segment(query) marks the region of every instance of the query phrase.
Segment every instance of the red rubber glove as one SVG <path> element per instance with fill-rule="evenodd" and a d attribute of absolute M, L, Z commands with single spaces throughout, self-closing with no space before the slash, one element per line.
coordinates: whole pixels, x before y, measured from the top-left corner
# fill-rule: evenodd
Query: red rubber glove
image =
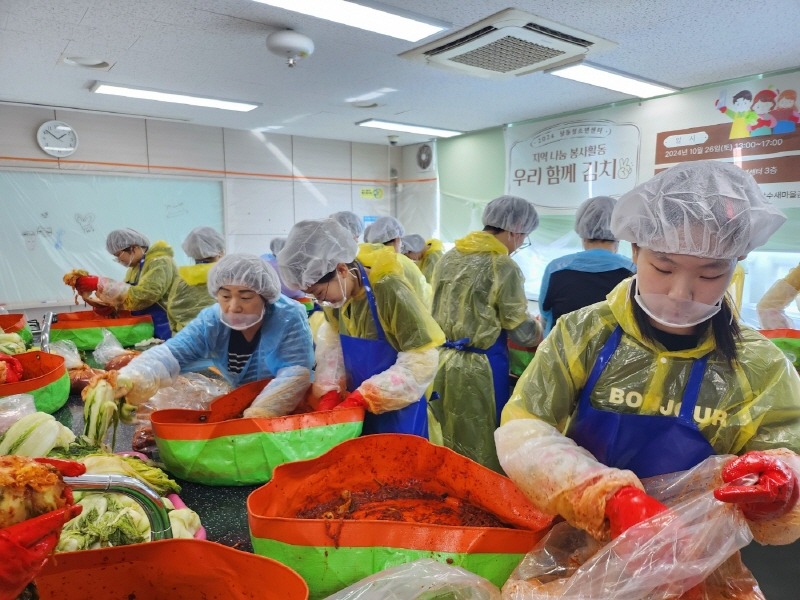
<path fill-rule="evenodd" d="M 799 489 L 796 475 L 791 468 L 778 458 L 763 452 L 753 451 L 729 461 L 722 470 L 723 482 L 730 484 L 742 477 L 753 474 L 758 475 L 758 481 L 751 485 L 726 485 L 716 489 L 713 495 L 720 501 L 739 504 L 746 518 L 753 521 L 767 520 L 783 516 L 797 504 Z"/>
<path fill-rule="evenodd" d="M 366 409 L 367 407 L 367 402 L 358 390 L 352 392 L 346 397 L 344 401 L 339 404 L 336 408 L 340 409 L 358 407 Z"/>
<path fill-rule="evenodd" d="M 87 294 L 97 290 L 99 282 L 99 277 L 94 275 L 79 276 L 74 287 L 79 294 Z"/>
<path fill-rule="evenodd" d="M 341 403 L 341 396 L 337 390 L 331 390 L 320 397 L 318 407 L 319 411 L 331 410 Z"/>
<path fill-rule="evenodd" d="M 0 353 L 0 363 L 4 363 L 0 367 L 0 383 L 13 383 L 21 381 L 24 374 L 24 370 L 21 362 L 16 358 L 6 354 Z"/>
<path fill-rule="evenodd" d="M 64 507 L 0 530 L 0 598 L 16 598 L 35 577 L 44 565 L 48 556 L 57 545 L 61 529 L 68 521 L 81 513 L 82 506 L 78 504 Z"/>
<path fill-rule="evenodd" d="M 629 528 L 666 510 L 667 507 L 638 488 L 631 486 L 625 486 L 616 492 L 606 503 L 605 513 L 610 525 L 610 531 L 612 539 L 616 538 Z"/>

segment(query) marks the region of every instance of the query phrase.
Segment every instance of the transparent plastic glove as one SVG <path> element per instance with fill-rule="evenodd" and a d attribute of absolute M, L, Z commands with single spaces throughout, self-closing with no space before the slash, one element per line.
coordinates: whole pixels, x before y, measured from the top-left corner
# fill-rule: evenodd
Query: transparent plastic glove
<path fill-rule="evenodd" d="M 611 539 L 615 539 L 629 528 L 666 510 L 667 507 L 638 488 L 630 486 L 625 486 L 616 492 L 606 503 L 605 514 L 609 521 Z"/>
<path fill-rule="evenodd" d="M 788 512 L 797 504 L 799 488 L 796 475 L 788 465 L 778 458 L 762 452 L 753 451 L 736 458 L 726 464 L 722 472 L 723 481 L 727 484 L 715 490 L 714 495 L 719 501 L 739 504 L 746 518 L 751 521 L 761 521 L 774 519 L 782 516 Z M 756 475 L 759 479 L 751 485 L 730 485 L 746 475 Z"/>
<path fill-rule="evenodd" d="M 542 340 L 542 335 L 543 331 L 541 322 L 538 318 L 534 318 L 528 315 L 528 320 L 524 322 L 514 329 L 508 332 L 509 338 L 518 345 L 529 347 L 536 347 Z"/>
<path fill-rule="evenodd" d="M 344 361 L 339 334 L 334 329 L 329 322 L 324 321 L 318 329 L 315 341 L 315 358 L 316 364 L 314 382 L 312 386 L 312 392 L 315 397 L 321 397 L 331 391 L 341 392 L 345 390 L 346 373 L 344 365 Z"/>
<path fill-rule="evenodd" d="M 160 388 L 172 385 L 178 377 L 180 370 L 180 365 L 174 356 L 166 345 L 161 345 L 150 349 L 137 356 L 127 365 L 118 371 L 116 395 L 124 391 L 127 403 L 136 406 L 144 403 L 154 395 Z"/>
<path fill-rule="evenodd" d="M 621 488 L 627 486 L 642 487 L 641 483 L 633 472 L 608 467 L 598 462 L 593 455 L 562 434 L 554 427 L 537 419 L 515 419 L 495 430 L 495 439 L 499 462 L 507 474 L 539 510 L 552 515 L 560 515 L 573 526 L 586 531 L 598 540 L 610 540 L 609 526 L 605 516 L 606 501 Z"/>
<path fill-rule="evenodd" d="M 96 292 L 98 299 L 107 304 L 118 306 L 122 304 L 131 286 L 127 283 L 118 281 L 104 277 L 99 277 Z"/>
<path fill-rule="evenodd" d="M 762 328 L 769 329 L 792 328 L 793 324 L 792 320 L 785 314 L 784 310 L 798 295 L 798 290 L 792 285 L 784 279 L 780 279 L 773 284 L 761 298 L 757 305 L 757 311 Z"/>
<path fill-rule="evenodd" d="M 331 390 L 323 395 L 319 400 L 318 409 L 320 411 L 331 410 L 338 406 L 342 401 L 341 396 L 339 392 L 335 390 Z"/>
<path fill-rule="evenodd" d="M 292 366 L 280 369 L 273 380 L 263 389 L 243 414 L 244 417 L 275 417 L 288 415 L 297 408 L 300 402 L 304 399 L 310 385 L 310 370 L 301 366 Z"/>
<path fill-rule="evenodd" d="M 433 380 L 437 370 L 439 357 L 438 348 L 421 351 L 400 352 L 394 365 L 364 381 L 357 390 L 366 403 L 366 407 L 371 413 L 378 414 L 403 408 L 419 400 Z"/>

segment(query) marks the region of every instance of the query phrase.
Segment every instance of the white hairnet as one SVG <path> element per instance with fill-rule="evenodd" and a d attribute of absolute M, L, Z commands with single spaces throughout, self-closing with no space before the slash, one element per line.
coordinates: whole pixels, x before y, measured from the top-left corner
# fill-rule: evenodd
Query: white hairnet
<path fill-rule="evenodd" d="M 363 232 L 364 238 L 364 240 L 367 240 L 367 237 L 371 234 L 368 232 L 370 232 L 372 225 L 373 224 L 370 224 L 366 226 Z"/>
<path fill-rule="evenodd" d="M 359 237 L 364 230 L 363 222 L 360 217 L 354 213 L 349 211 L 342 211 L 334 213 L 329 216 L 350 231 L 355 237 Z"/>
<path fill-rule="evenodd" d="M 426 245 L 426 240 L 421 235 L 415 234 L 410 234 L 402 237 L 402 252 L 422 252 Z"/>
<path fill-rule="evenodd" d="M 323 220 L 304 220 L 295 224 L 289 234 L 286 245 L 278 255 L 278 263 L 282 279 L 287 287 L 295 289 L 306 289 L 317 282 L 324 276 L 334 270 L 338 263 L 351 263 L 355 258 L 359 248 L 350 231 L 331 218 Z"/>
<path fill-rule="evenodd" d="M 282 250 L 286 243 L 286 238 L 280 237 L 278 238 L 273 238 L 270 242 L 270 250 L 272 254 L 276 256 Z"/>
<path fill-rule="evenodd" d="M 753 249 L 764 244 L 787 218 L 768 201 L 751 175 L 735 165 L 709 160 L 680 164 L 663 171 L 619 198 L 612 216 L 611 227 L 616 237 L 661 252 L 691 255 L 701 257 L 729 259 L 745 255 Z"/>
<path fill-rule="evenodd" d="M 116 254 L 125 249 L 132 246 L 139 246 L 147 248 L 151 245 L 148 238 L 134 229 L 125 228 L 111 231 L 107 236 L 106 241 L 106 247 L 109 253 Z"/>
<path fill-rule="evenodd" d="M 396 218 L 389 216 L 378 218 L 369 228 L 369 232 L 365 232 L 365 241 L 371 243 L 378 243 L 382 244 L 403 236 L 405 232 L 403 226 Z"/>
<path fill-rule="evenodd" d="M 182 248 L 187 255 L 196 260 L 200 260 L 220 256 L 225 252 L 225 244 L 223 236 L 213 228 L 205 226 L 193 228 L 182 243 Z"/>
<path fill-rule="evenodd" d="M 514 233 L 520 233 L 529 234 L 538 227 L 539 219 L 536 209 L 531 203 L 522 198 L 514 196 L 501 196 L 493 200 L 485 207 L 482 218 L 483 225 L 493 227 Z"/>
<path fill-rule="evenodd" d="M 611 216 L 616 203 L 615 199 L 608 196 L 596 196 L 583 202 L 576 211 L 574 230 L 583 240 L 600 240 L 613 241 L 617 240 L 610 228 Z"/>
<path fill-rule="evenodd" d="M 275 303 L 280 298 L 280 281 L 274 269 L 260 257 L 249 254 L 231 254 L 223 257 L 209 270 L 207 284 L 209 292 L 212 296 L 216 296 L 220 288 L 227 285 L 241 286 L 252 290 L 259 294 L 268 303 Z"/>

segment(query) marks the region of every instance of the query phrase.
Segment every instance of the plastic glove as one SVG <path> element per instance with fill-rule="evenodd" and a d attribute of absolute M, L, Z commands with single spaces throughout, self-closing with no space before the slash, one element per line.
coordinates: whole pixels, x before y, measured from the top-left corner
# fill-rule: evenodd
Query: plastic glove
<path fill-rule="evenodd" d="M 166 344 L 163 344 L 152 348 L 135 357 L 130 363 L 119 370 L 115 390 L 115 397 L 125 396 L 127 402 L 134 406 L 142 404 L 154 395 L 159 389 L 172 385 L 175 381 L 180 372 L 180 365 Z"/>
<path fill-rule="evenodd" d="M 792 509 L 797 502 L 799 489 L 796 475 L 788 465 L 779 459 L 762 452 L 753 451 L 731 460 L 723 469 L 722 476 L 724 483 L 730 484 L 747 475 L 758 475 L 758 481 L 752 485 L 726 485 L 716 489 L 713 494 L 720 501 L 739 504 L 746 518 L 752 521 L 759 521 L 772 519 L 782 516 Z"/>
<path fill-rule="evenodd" d="M 279 369 L 274 379 L 268 383 L 244 412 L 243 417 L 265 417 L 270 418 L 288 415 L 293 412 L 304 398 L 310 385 L 310 372 L 307 368 L 295 365 Z"/>
<path fill-rule="evenodd" d="M 344 401 L 339 404 L 334 408 L 338 409 L 351 408 L 357 407 L 361 408 L 368 409 L 368 405 L 366 401 L 360 392 L 357 390 L 352 392 L 346 397 Z"/>
<path fill-rule="evenodd" d="M 56 546 L 62 528 L 67 522 L 81 513 L 83 507 L 79 504 L 64 507 L 0 530 L 0 598 L 16 598 L 35 577 L 44 565 L 48 556 Z"/>
<path fill-rule="evenodd" d="M 618 490 L 606 503 L 605 514 L 609 521 L 611 538 L 616 538 L 629 528 L 666 510 L 667 507 L 638 488 L 631 486 L 625 486 Z"/>
<path fill-rule="evenodd" d="M 321 411 L 330 410 L 337 407 L 341 402 L 341 397 L 338 391 L 333 390 L 326 393 L 319 399 L 318 410 Z"/>
<path fill-rule="evenodd" d="M 85 275 L 77 278 L 75 286 L 76 291 L 80 294 L 88 294 L 97 290 L 99 281 L 99 277 L 95 275 Z"/>

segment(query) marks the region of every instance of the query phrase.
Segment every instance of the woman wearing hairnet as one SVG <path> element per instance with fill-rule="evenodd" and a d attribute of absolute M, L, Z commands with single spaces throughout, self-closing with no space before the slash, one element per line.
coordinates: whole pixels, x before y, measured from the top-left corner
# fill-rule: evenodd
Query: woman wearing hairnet
<path fill-rule="evenodd" d="M 800 292 L 800 264 L 789 271 L 787 275 L 774 283 L 761 298 L 757 305 L 757 312 L 761 326 L 765 329 L 790 329 L 795 328 L 792 319 L 785 313 L 785 309 L 792 301 L 797 300 Z M 797 306 L 800 307 L 800 301 Z"/>
<path fill-rule="evenodd" d="M 286 238 L 282 237 L 275 237 L 270 242 L 270 252 L 262 255 L 261 258 L 267 262 L 276 272 L 280 279 L 280 274 L 277 261 L 277 255 L 284 246 L 286 242 Z M 281 278 L 281 293 L 288 297 L 296 300 L 304 297 L 305 295 L 301 291 L 292 289 L 286 286 Z"/>
<path fill-rule="evenodd" d="M 432 314 L 443 330 L 448 340 L 441 352 L 441 365 L 432 388 L 442 396 L 441 410 L 433 403 L 434 413 L 441 424 L 444 442 L 446 446 L 484 465 L 499 471 L 493 436 L 502 408 L 509 397 L 509 367 L 507 335 L 522 346 L 535 346 L 541 338 L 541 325 L 528 314 L 522 271 L 509 255 L 523 246 L 528 236 L 538 225 L 538 216 L 532 204 L 519 197 L 503 196 L 490 201 L 483 213 L 484 230 L 472 232 L 455 242 L 455 247 L 443 256 L 434 273 L 434 297 Z"/>
<path fill-rule="evenodd" d="M 372 254 L 378 253 L 386 247 L 398 254 L 397 259 L 403 271 L 404 276 L 422 302 L 428 309 L 431 305 L 432 295 L 431 287 L 418 266 L 410 259 L 401 253 L 404 229 L 401 223 L 393 217 L 388 216 L 380 218 L 370 225 L 365 234 L 365 243 L 360 245 L 358 259 L 367 266 L 371 266 Z"/>
<path fill-rule="evenodd" d="M 635 265 L 630 259 L 617 254 L 619 243 L 610 229 L 611 214 L 617 201 L 607 196 L 597 196 L 584 201 L 576 212 L 574 229 L 581 239 L 584 251 L 557 258 L 548 264 L 543 275 L 539 296 L 539 308 L 544 321 L 544 334 L 547 335 L 560 316 L 602 300 L 621 281 L 635 273 Z"/>
<path fill-rule="evenodd" d="M 423 237 L 417 234 L 410 234 L 402 237 L 402 251 L 404 255 L 416 263 L 428 283 L 432 282 L 432 277 L 434 268 L 443 255 L 443 246 L 441 241 L 437 239 L 431 239 L 426 241 Z"/>
<path fill-rule="evenodd" d="M 445 341 L 442 332 L 405 280 L 395 252 L 388 250 L 374 253 L 375 260 L 368 268 L 356 258 L 358 247 L 350 232 L 332 219 L 300 221 L 291 230 L 286 246 L 278 256 L 281 272 L 287 284 L 313 295 L 322 304 L 326 319 L 317 333 L 315 382 L 312 388 L 322 410 L 337 407 L 363 406 L 368 412 L 364 424 L 364 433 L 409 433 L 427 437 L 427 404 L 423 397 L 438 367 L 438 347 Z"/>
<path fill-rule="evenodd" d="M 123 283 L 108 278 L 91 275 L 78 278 L 75 289 L 81 294 L 96 292 L 97 298 L 103 303 L 119 309 L 130 310 L 134 315 L 149 314 L 153 319 L 155 336 L 165 340 L 171 337 L 170 325 L 166 309 L 168 297 L 177 273 L 177 267 L 174 261 L 172 248 L 164 241 L 157 241 L 151 245 L 147 237 L 135 230 L 127 228 L 114 230 L 107 235 L 106 248 L 120 264 L 128 267 Z"/>
<path fill-rule="evenodd" d="M 223 257 L 209 270 L 207 290 L 218 302 L 202 310 L 199 315 L 171 339 L 142 353 L 117 373 L 118 394 L 125 395 L 129 404 L 138 405 L 149 399 L 159 388 L 171 385 L 184 366 L 208 358 L 234 388 L 261 379 L 273 378 L 243 414 L 247 417 L 275 417 L 291 413 L 304 398 L 310 383 L 310 375 L 314 362 L 312 341 L 305 310 L 301 305 L 281 295 L 278 277 L 274 270 L 259 257 L 247 254 L 231 254 Z"/>
<path fill-rule="evenodd" d="M 599 539 L 608 539 L 665 509 L 642 491 L 641 478 L 689 469 L 715 453 L 740 455 L 727 463 L 721 474 L 725 484 L 714 491 L 718 500 L 739 504 L 756 539 L 763 544 L 787 544 L 800 537 L 800 507 L 796 506 L 800 440 L 800 378 L 777 347 L 754 330 L 737 322 L 725 293 L 738 260 L 763 244 L 786 219 L 765 197 L 751 175 L 733 165 L 709 160 L 672 166 L 621 197 L 614 210 L 610 226 L 617 238 L 631 241 L 638 275 L 619 284 L 604 302 L 564 315 L 541 345 L 507 405 L 495 436 L 501 465 L 540 510 L 559 515 Z M 752 485 L 729 485 L 745 475 L 755 476 Z"/>
<path fill-rule="evenodd" d="M 171 330 L 177 332 L 187 325 L 204 308 L 214 303 L 216 299 L 208 293 L 207 284 L 209 269 L 225 254 L 225 243 L 221 234 L 211 227 L 202 226 L 193 229 L 183 241 L 182 248 L 187 255 L 195 261 L 195 265 L 179 267 L 167 299 L 167 309 Z"/>

